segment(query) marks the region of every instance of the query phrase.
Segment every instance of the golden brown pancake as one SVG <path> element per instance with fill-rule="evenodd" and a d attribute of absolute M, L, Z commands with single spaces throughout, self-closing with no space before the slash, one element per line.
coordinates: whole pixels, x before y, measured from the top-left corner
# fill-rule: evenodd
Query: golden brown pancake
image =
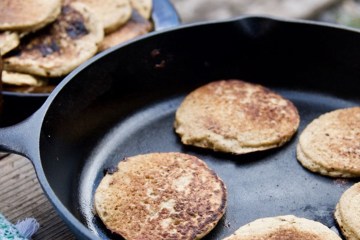
<path fill-rule="evenodd" d="M 105 36 L 104 40 L 100 43 L 99 47 L 99 51 L 102 51 L 109 48 L 125 42 L 147 33 L 151 31 L 152 27 L 152 26 L 151 22 L 145 19 L 141 16 L 135 11 L 134 10 L 131 19 L 123 26 L 117 30 Z"/>
<path fill-rule="evenodd" d="M 120 235 L 128 240 L 135 239 L 198 239 L 204 236 L 214 227 L 225 212 L 227 197 L 225 185 L 219 177 L 201 160 L 193 156 L 181 153 L 151 153 L 127 158 L 119 163 L 115 172 L 107 173 L 100 183 L 95 193 L 94 200 L 95 209 L 98 215 L 109 230 Z"/>
<path fill-rule="evenodd" d="M 47 85 L 47 81 L 44 80 L 38 77 L 33 76 L 28 74 L 17 73 L 5 71 L 3 71 L 2 78 L 3 84 L 13 85 L 20 86 L 43 86 Z"/>
<path fill-rule="evenodd" d="M 49 85 L 41 86 L 20 86 L 4 85 L 3 88 L 4 91 L 14 92 L 23 93 L 51 93 L 55 87 L 55 85 L 53 85 L 47 84 Z"/>
<path fill-rule="evenodd" d="M 281 146 L 293 136 L 297 129 L 300 121 L 297 109 L 290 101 L 262 86 L 238 80 L 223 80 L 209 83 L 203 86 L 190 93 L 181 104 L 176 113 L 176 117 L 174 125 L 176 133 L 180 134 L 181 140 L 184 144 L 213 149 L 213 150 L 240 154 L 264 150 Z"/>
<path fill-rule="evenodd" d="M 297 157 L 301 164 L 309 170 L 333 177 L 356 177 L 360 176 L 360 107 L 352 107 L 354 108 L 341 109 L 326 113 L 311 122 L 305 129 L 300 136 L 297 148 Z"/>
<path fill-rule="evenodd" d="M 347 240 L 360 240 L 360 183 L 357 183 L 344 192 L 339 201 L 337 205 L 335 213 L 335 217 L 340 227 L 343 234 Z"/>
<path fill-rule="evenodd" d="M 86 4 L 95 14 L 98 19 L 102 22 L 104 29 L 105 33 L 109 33 L 114 31 L 124 24 L 129 20 L 131 16 L 132 8 L 129 0 L 72 0 L 66 0 L 66 2 L 80 2 Z"/>
<path fill-rule="evenodd" d="M 14 32 L 4 31 L 6 32 L 0 32 L 0 54 L 3 55 L 4 55 L 15 48 L 19 45 L 20 41 L 18 34 Z"/>
<path fill-rule="evenodd" d="M 49 26 L 33 34 L 27 36 L 21 44 L 18 51 L 11 56 L 4 59 L 5 69 L 9 71 L 31 74 L 47 77 L 54 77 L 63 76 L 94 55 L 97 51 L 97 44 L 102 40 L 104 35 L 102 26 L 91 13 L 85 5 L 77 2 L 63 7 L 61 14 L 55 22 Z"/>
<path fill-rule="evenodd" d="M 321 223 L 303 218 L 299 218 L 291 215 L 287 215 L 285 216 L 281 216 L 258 219 L 241 227 L 232 235 L 223 240 L 295 240 L 299 239 L 304 240 L 342 240 L 337 234 Z"/>
<path fill-rule="evenodd" d="M 0 30 L 33 31 L 39 29 L 45 26 L 56 19 L 60 13 L 61 5 L 61 0 L 0 0 Z"/>
<path fill-rule="evenodd" d="M 130 0 L 130 2 L 133 8 L 137 10 L 140 14 L 142 16 L 146 19 L 150 19 L 152 11 L 152 7 L 153 5 L 152 0 Z"/>

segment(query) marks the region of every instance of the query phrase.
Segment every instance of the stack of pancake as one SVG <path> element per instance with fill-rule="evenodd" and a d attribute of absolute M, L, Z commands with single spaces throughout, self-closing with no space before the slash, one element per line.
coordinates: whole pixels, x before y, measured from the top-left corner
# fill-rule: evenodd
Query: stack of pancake
<path fill-rule="evenodd" d="M 4 70 L 3 81 L 7 90 L 26 92 L 30 91 L 41 92 L 50 92 L 54 86 L 46 87 L 50 83 L 54 83 L 60 80 L 75 68 L 98 52 L 148 32 L 153 28 L 149 20 L 152 9 L 152 0 L 36 0 L 1 0 L 0 5 L 0 51 L 4 61 Z"/>

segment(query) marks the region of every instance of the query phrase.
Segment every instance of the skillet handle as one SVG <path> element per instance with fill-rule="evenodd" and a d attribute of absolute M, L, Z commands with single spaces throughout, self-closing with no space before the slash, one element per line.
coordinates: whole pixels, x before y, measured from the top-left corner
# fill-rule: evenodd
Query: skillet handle
<path fill-rule="evenodd" d="M 23 121 L 19 123 L 8 127 L 0 128 L 0 151 L 5 152 L 15 153 L 26 157 L 30 159 L 34 159 L 39 152 L 40 125 L 41 121 L 39 121 L 39 111 Z"/>

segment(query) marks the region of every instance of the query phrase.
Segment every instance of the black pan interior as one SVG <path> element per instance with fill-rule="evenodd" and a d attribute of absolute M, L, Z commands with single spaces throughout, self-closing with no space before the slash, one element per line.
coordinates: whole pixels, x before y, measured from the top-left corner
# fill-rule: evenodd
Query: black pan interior
<path fill-rule="evenodd" d="M 151 36 L 109 53 L 75 75 L 54 99 L 44 119 L 40 140 L 42 164 L 48 181 L 59 199 L 72 214 L 103 239 L 117 238 L 109 233 L 98 219 L 93 215 L 92 206 L 93 194 L 106 169 L 125 157 L 143 153 L 177 151 L 195 155 L 206 161 L 225 182 L 229 195 L 227 212 L 218 225 L 205 239 L 220 239 L 230 234 L 242 225 L 261 217 L 291 214 L 320 221 L 330 227 L 335 226 L 333 215 L 335 205 L 343 191 L 359 179 L 334 179 L 313 174 L 301 167 L 296 159 L 295 148 L 299 133 L 294 137 L 291 142 L 278 149 L 239 156 L 224 154 L 182 145 L 172 127 L 176 109 L 186 94 L 198 86 L 214 80 L 235 78 L 261 84 L 279 93 L 293 102 L 299 110 L 301 118 L 300 133 L 312 119 L 321 114 L 335 109 L 359 105 L 360 80 L 360 34 L 356 32 L 304 23 L 289 22 L 259 17 L 251 17 L 232 21 L 184 28 Z"/>

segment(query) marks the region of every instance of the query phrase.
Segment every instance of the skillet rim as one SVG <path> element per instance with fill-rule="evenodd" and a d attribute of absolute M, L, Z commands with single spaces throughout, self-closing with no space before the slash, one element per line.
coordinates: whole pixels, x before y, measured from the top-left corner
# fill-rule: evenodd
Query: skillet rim
<path fill-rule="evenodd" d="M 39 127 L 40 131 L 38 135 L 40 144 L 40 136 L 46 115 L 47 115 L 48 111 L 55 99 L 61 92 L 64 87 L 81 72 L 91 65 L 99 61 L 104 57 L 109 54 L 134 43 L 143 41 L 149 38 L 152 38 L 162 34 L 189 28 L 197 28 L 205 26 L 221 24 L 229 24 L 254 19 L 260 19 L 268 21 L 274 21 L 280 23 L 291 23 L 297 25 L 304 25 L 310 27 L 317 26 L 340 31 L 352 32 L 355 34 L 359 34 L 360 30 L 345 26 L 322 22 L 319 22 L 311 20 L 302 20 L 282 18 L 265 15 L 243 15 L 245 16 L 236 17 L 228 19 L 207 21 L 192 23 L 170 28 L 160 30 L 156 32 L 152 32 L 146 35 L 130 41 L 108 49 L 96 55 L 79 66 L 62 80 L 55 88 L 45 101 L 38 111 L 32 117 L 40 120 Z M 82 239 L 102 239 L 98 236 L 88 228 L 66 208 L 57 196 L 48 182 L 43 168 L 41 162 L 40 145 L 39 146 L 36 158 L 39 158 L 33 161 L 39 181 L 47 197 L 63 220 L 76 236 Z"/>

